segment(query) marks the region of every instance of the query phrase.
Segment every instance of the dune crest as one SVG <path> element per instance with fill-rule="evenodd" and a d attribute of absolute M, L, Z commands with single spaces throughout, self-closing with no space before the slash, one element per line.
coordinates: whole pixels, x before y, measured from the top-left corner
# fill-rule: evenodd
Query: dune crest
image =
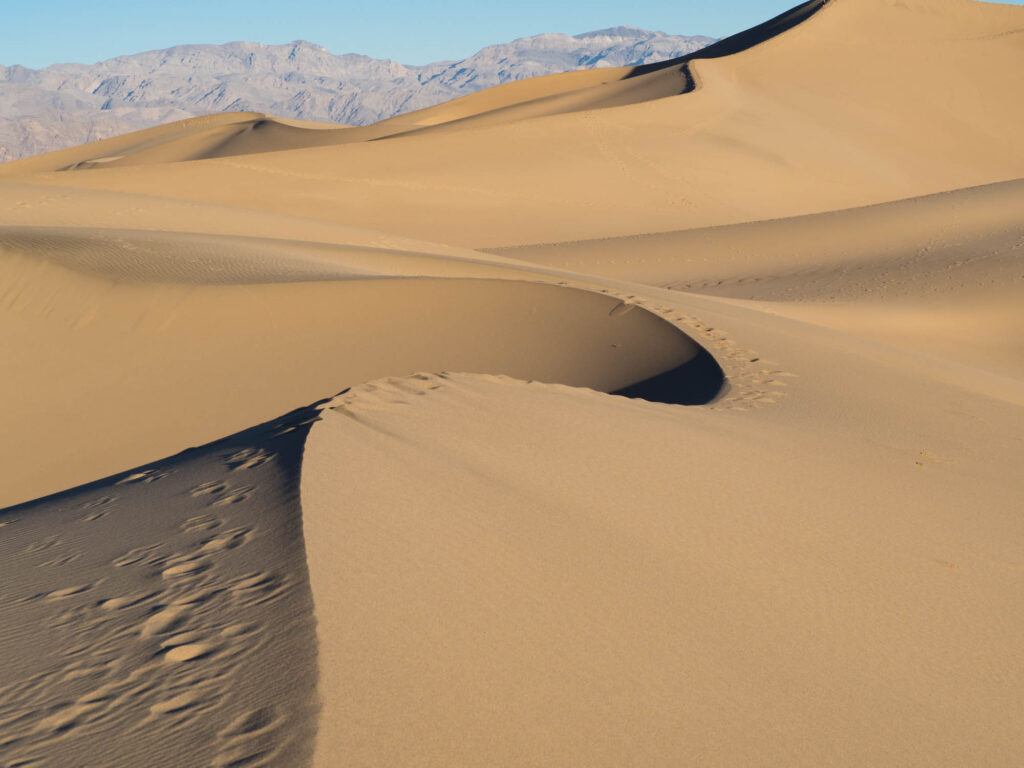
<path fill-rule="evenodd" d="M 310 402 L 366 380 L 424 370 L 478 371 L 615 391 L 681 367 L 697 355 L 700 346 L 662 314 L 639 308 L 628 286 L 594 282 L 571 273 L 532 270 L 528 265 L 481 254 L 477 260 L 397 250 L 211 236 L 82 229 L 0 229 L 0 257 L 5 265 L 0 283 L 0 315 L 9 331 L 5 357 L 13 365 L 0 390 L 20 406 L 6 418 L 7 441 L 0 446 L 0 457 L 11 475 L 0 491 L 0 504 L 16 503 L 146 462 L 232 432 L 303 402 Z M 41 348 L 66 368 L 61 376 L 49 376 L 33 361 Z M 54 445 L 39 421 L 61 422 L 64 439 Z M 703 368 L 669 381 L 668 398 L 691 377 L 708 378 Z M 102 444 L 82 451 L 100 431 L 107 436 Z M 130 421 L 117 417 L 125 407 L 136 413 Z"/>
<path fill-rule="evenodd" d="M 806 20 L 829 0 L 810 0 L 799 7 L 757 27 L 676 59 L 649 65 L 580 70 L 512 82 L 353 130 L 331 124 L 292 120 L 242 112 L 189 119 L 68 150 L 64 150 L 16 162 L 13 173 L 84 169 L 195 160 L 385 139 L 440 126 L 484 125 L 584 110 L 620 106 L 686 93 L 696 86 L 688 64 L 694 60 L 732 55 L 760 44 Z"/>

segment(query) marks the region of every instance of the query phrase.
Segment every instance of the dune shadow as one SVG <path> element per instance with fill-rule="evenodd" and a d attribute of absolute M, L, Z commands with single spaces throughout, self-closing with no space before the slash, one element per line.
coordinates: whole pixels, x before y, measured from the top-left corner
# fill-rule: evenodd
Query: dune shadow
<path fill-rule="evenodd" d="M 110 732 L 122 728 L 133 738 L 118 744 L 116 757 L 126 765 L 153 765 L 155 755 L 175 754 L 174 766 L 237 765 L 238 754 L 254 758 L 254 764 L 285 766 L 308 765 L 316 728 L 317 645 L 314 610 L 306 563 L 299 486 L 305 440 L 322 402 L 206 445 L 93 482 L 0 511 L 0 559 L 5 588 L 0 596 L 0 626 L 35 633 L 38 653 L 6 647 L 0 688 L 22 692 L 3 699 L 4 765 L 26 764 L 41 756 L 47 764 L 82 764 L 76 758 L 109 749 Z M 96 719 L 51 722 L 54 702 L 101 695 L 110 704 L 89 714 Z M 194 739 L 197 728 L 209 733 L 209 738 Z"/>
<path fill-rule="evenodd" d="M 686 85 L 679 93 L 687 93 L 695 89 L 696 83 L 688 65 L 693 61 L 726 57 L 748 50 L 784 33 L 803 22 L 822 9 L 831 0 L 809 0 L 763 23 L 678 58 L 635 67 L 624 79 L 629 79 L 673 68 L 680 68 L 685 78 Z"/>
<path fill-rule="evenodd" d="M 713 356 L 701 347 L 698 354 L 685 364 L 645 380 L 610 393 L 630 398 L 675 405 L 705 405 L 712 402 L 725 393 L 727 386 L 727 381 L 723 370 Z"/>
<path fill-rule="evenodd" d="M 314 422 L 318 421 L 322 410 L 334 397 L 329 397 L 247 429 L 198 447 L 192 447 L 161 460 L 145 464 L 66 490 L 0 509 L 0 518 L 11 513 L 29 511 L 35 507 L 55 504 L 80 495 L 103 490 L 130 481 L 133 477 L 155 472 L 175 471 L 177 467 L 194 461 L 206 455 L 271 449 L 288 493 L 297 492 L 306 435 Z M 724 394 L 728 387 L 726 375 L 713 356 L 701 346 L 697 354 L 686 363 L 641 381 L 613 391 L 608 394 L 663 404 L 689 406 L 709 404 Z"/>
<path fill-rule="evenodd" d="M 240 455 L 245 452 L 272 451 L 286 493 L 297 493 L 302 457 L 306 436 L 312 424 L 319 419 L 321 408 L 332 399 L 327 398 L 239 432 L 197 447 L 191 447 L 169 457 L 137 466 L 72 488 L 0 509 L 0 517 L 12 513 L 25 513 L 36 507 L 58 504 L 71 498 L 121 485 L 133 485 L 157 474 L 177 474 L 180 468 L 205 456 L 220 455 Z"/>

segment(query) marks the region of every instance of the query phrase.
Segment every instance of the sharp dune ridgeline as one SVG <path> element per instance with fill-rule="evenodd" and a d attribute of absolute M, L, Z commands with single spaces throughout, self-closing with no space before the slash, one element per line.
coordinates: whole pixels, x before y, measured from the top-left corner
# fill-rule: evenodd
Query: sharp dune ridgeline
<path fill-rule="evenodd" d="M 224 111 L 267 112 L 280 118 L 325 122 L 329 125 L 366 125 L 508 82 L 571 70 L 645 64 L 672 60 L 716 41 L 709 37 L 675 35 L 623 26 L 572 35 L 542 34 L 486 47 L 466 59 L 415 66 L 353 54 L 335 55 L 318 45 L 302 40 L 274 46 L 256 42 L 234 42 L 221 45 L 182 45 L 86 64 L 57 64 L 36 70 L 20 66 L 0 67 L 0 162 L 107 138 L 169 122 Z"/>
<path fill-rule="evenodd" d="M 512 82 L 369 126 L 335 127 L 254 113 L 213 114 L 0 165 L 0 435 L 0 765 L 151 766 L 964 766 L 1013 766 L 1023 751 L 1024 511 L 1024 115 L 1024 7 L 963 0 L 832 0 L 806 3 L 752 30 L 662 64 L 577 71 Z"/>

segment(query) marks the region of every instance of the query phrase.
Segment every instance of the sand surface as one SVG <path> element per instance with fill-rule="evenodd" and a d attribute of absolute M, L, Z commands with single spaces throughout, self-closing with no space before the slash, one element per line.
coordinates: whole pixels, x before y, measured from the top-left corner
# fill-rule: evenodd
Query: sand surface
<path fill-rule="evenodd" d="M 963 0 L 835 0 L 808 3 L 739 37 L 664 66 L 571 73 L 510 84 L 365 128 L 337 128 L 242 113 L 209 116 L 0 166 L 0 563 L 0 766 L 475 766 L 479 765 L 1016 766 L 1024 749 L 1024 515 L 1024 100 L 1024 8 Z"/>

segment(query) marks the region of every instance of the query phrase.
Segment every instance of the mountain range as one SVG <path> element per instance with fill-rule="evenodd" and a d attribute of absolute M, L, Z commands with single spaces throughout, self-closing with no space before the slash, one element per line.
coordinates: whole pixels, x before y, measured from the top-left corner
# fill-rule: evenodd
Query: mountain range
<path fill-rule="evenodd" d="M 39 69 L 0 66 L 0 162 L 98 140 L 175 120 L 224 111 L 266 112 L 283 117 L 361 126 L 510 81 L 576 69 L 638 65 L 679 57 L 714 42 L 712 37 L 674 35 L 624 26 L 575 35 L 543 34 L 485 48 L 466 59 L 415 66 L 353 54 L 336 55 L 306 40 L 280 45 L 240 42 L 217 45 L 185 45 L 110 59 L 94 64 L 57 64 Z"/>

